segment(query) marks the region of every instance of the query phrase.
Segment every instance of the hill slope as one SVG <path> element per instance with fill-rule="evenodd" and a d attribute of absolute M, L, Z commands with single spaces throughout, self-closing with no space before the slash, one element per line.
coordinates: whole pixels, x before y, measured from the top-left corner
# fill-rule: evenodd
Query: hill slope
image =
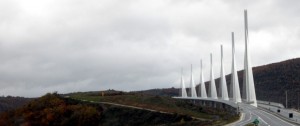
<path fill-rule="evenodd" d="M 293 59 L 277 63 L 275 63 L 258 67 L 255 67 L 253 70 L 257 99 L 261 100 L 277 102 L 281 103 L 285 105 L 285 91 L 288 91 L 288 107 L 291 107 L 296 108 L 297 106 L 297 101 L 299 97 L 297 93 L 298 92 L 300 91 L 300 58 L 296 58 L 298 59 Z M 242 78 L 241 75 L 240 78 Z"/>
<path fill-rule="evenodd" d="M 28 104 L 21 108 L 7 112 L 2 113 L 0 116 L 0 126 L 21 125 L 41 125 L 45 126 L 50 125 L 82 126 L 80 125 L 95 126 L 108 126 L 115 125 L 113 126 L 134 125 L 146 126 L 153 125 L 207 125 L 211 125 L 211 121 L 196 120 L 187 115 L 177 114 L 173 114 L 156 112 L 140 109 L 136 109 L 132 108 L 101 104 L 97 103 L 87 102 L 62 97 L 56 93 L 52 94 L 48 94 L 39 98 L 35 99 Z"/>
<path fill-rule="evenodd" d="M 32 98 L 28 98 L 18 97 L 6 96 L 8 97 L 0 97 L 0 113 L 11 110 L 21 107 L 29 102 L 29 101 L 33 100 Z"/>
<path fill-rule="evenodd" d="M 285 106 L 285 91 L 288 91 L 288 107 L 290 107 L 297 108 L 297 104 L 298 96 L 297 92 L 300 92 L 300 58 L 296 58 L 298 59 L 293 59 L 276 63 L 255 67 L 253 69 L 253 73 L 255 85 L 256 95 L 258 100 L 270 101 L 275 102 L 281 103 Z M 239 70 L 238 73 L 239 82 L 241 91 L 241 95 L 243 95 L 243 85 L 242 87 L 243 81 L 243 70 Z M 231 79 L 231 74 L 230 74 L 226 76 L 226 79 L 228 87 L 228 92 L 230 87 Z M 216 83 L 217 89 L 219 86 L 219 79 L 220 78 L 216 79 Z M 206 86 L 208 87 L 209 82 L 206 82 Z M 198 89 L 198 84 L 197 87 Z"/>
<path fill-rule="evenodd" d="M 253 73 L 255 85 L 257 99 L 260 100 L 275 102 L 281 103 L 285 106 L 285 91 L 288 91 L 288 108 L 298 108 L 298 97 L 300 104 L 300 93 L 298 94 L 300 91 L 300 58 L 295 58 L 297 59 L 293 59 L 261 66 L 253 67 Z M 150 90 L 140 91 L 139 92 L 147 94 L 167 96 L 178 96 L 179 89 L 174 88 L 170 88 L 166 89 L 154 89 Z M 241 96 L 243 93 L 243 88 L 242 83 L 243 85 L 243 70 L 239 70 L 238 73 L 239 82 L 241 91 Z M 226 79 L 228 87 L 228 92 L 230 87 L 231 79 L 231 74 L 226 76 Z M 219 77 L 215 80 L 217 89 L 219 86 Z M 205 82 L 208 91 L 209 82 Z M 196 89 L 200 88 L 197 84 Z M 188 87 L 187 89 L 188 93 L 189 91 Z"/>
<path fill-rule="evenodd" d="M 223 125 L 232 122 L 238 118 L 235 111 L 231 111 L 231 109 L 221 109 L 202 106 L 198 104 L 194 104 L 193 101 L 188 100 L 184 101 L 185 100 L 179 100 L 164 96 L 152 95 L 143 94 L 139 93 L 134 93 L 130 92 L 130 93 L 125 92 L 121 93 L 107 93 L 103 96 L 96 92 L 84 92 L 80 93 L 74 93 L 67 95 L 71 98 L 86 101 L 91 101 L 102 104 L 105 103 L 113 103 L 130 106 L 137 107 L 145 109 L 153 110 L 166 113 L 175 113 L 180 115 L 184 115 L 191 116 L 199 120 L 212 122 L 212 125 Z M 102 92 L 107 92 L 106 90 Z"/>

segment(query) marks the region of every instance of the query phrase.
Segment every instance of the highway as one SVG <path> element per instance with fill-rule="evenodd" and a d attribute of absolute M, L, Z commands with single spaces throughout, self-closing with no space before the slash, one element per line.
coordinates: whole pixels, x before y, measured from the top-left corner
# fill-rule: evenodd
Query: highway
<path fill-rule="evenodd" d="M 264 111 L 250 105 L 241 103 L 242 104 L 239 104 L 240 109 L 241 113 L 244 113 L 242 118 L 241 120 L 237 122 L 232 124 L 232 125 L 237 126 L 243 126 L 247 124 L 251 123 L 256 119 L 260 120 L 259 121 L 259 125 L 262 126 L 297 126 L 293 124 L 283 120 L 277 117 L 276 116 Z"/>
<path fill-rule="evenodd" d="M 244 126 L 248 124 L 253 122 L 256 119 L 260 120 L 259 121 L 259 126 L 296 126 L 295 124 L 288 122 L 278 117 L 263 110 L 257 108 L 248 104 L 240 103 L 238 105 L 240 109 L 240 112 L 243 113 L 241 118 L 239 121 L 226 125 L 227 126 Z M 137 109 L 141 109 L 145 110 L 158 112 L 163 113 L 169 113 L 155 110 L 142 108 L 134 106 L 124 105 L 114 103 L 104 102 L 97 102 L 95 103 L 107 104 L 125 107 Z M 194 119 L 204 120 L 206 119 L 201 119 L 193 117 L 195 118 Z M 91 102 L 96 102 L 94 101 L 88 101 Z"/>

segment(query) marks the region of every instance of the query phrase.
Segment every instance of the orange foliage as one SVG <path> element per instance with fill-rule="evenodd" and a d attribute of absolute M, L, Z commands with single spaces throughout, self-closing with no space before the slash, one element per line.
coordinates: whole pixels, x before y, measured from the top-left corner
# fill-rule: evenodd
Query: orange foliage
<path fill-rule="evenodd" d="M 0 115 L 0 126 L 5 125 L 3 126 L 10 125 L 21 125 L 25 126 L 36 125 L 44 125 L 42 126 L 54 125 L 98 125 L 100 118 L 100 111 L 93 107 L 76 103 L 71 104 L 63 98 L 56 94 L 46 94 L 46 95 L 38 99 L 31 102 L 23 108 L 18 109 L 14 111 L 4 113 L 4 114 Z"/>

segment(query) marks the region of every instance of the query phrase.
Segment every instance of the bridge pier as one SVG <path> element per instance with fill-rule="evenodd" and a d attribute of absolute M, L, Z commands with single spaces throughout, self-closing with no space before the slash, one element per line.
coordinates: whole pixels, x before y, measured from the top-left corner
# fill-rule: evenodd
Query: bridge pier
<path fill-rule="evenodd" d="M 204 107 L 209 107 L 222 110 L 226 111 L 232 114 L 233 115 L 239 114 L 238 108 L 238 104 L 237 104 L 233 102 L 220 99 L 216 100 L 217 99 L 212 99 L 204 98 L 206 99 L 196 98 L 186 98 L 178 97 L 174 97 L 175 99 L 179 99 L 189 102 L 189 103 L 198 105 Z"/>
<path fill-rule="evenodd" d="M 213 104 L 213 107 L 216 108 L 217 108 L 217 103 L 213 101 L 212 100 Z"/>
<path fill-rule="evenodd" d="M 212 101 L 202 101 L 204 104 L 201 105 L 214 108 L 218 108 L 219 104 L 218 106 L 218 102 Z M 204 103 L 209 103 L 207 105 Z"/>
<path fill-rule="evenodd" d="M 207 101 L 209 102 L 209 106 L 207 107 L 211 107 L 216 108 L 216 105 L 214 101 Z"/>
<path fill-rule="evenodd" d="M 224 103 L 213 101 L 199 100 L 190 100 L 191 103 L 196 104 L 200 104 L 198 105 L 209 107 L 223 109 L 227 109 L 231 107 L 229 106 Z"/>

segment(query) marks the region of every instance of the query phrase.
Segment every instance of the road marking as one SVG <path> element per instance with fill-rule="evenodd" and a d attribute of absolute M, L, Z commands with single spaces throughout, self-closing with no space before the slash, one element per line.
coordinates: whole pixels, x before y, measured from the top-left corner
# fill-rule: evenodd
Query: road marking
<path fill-rule="evenodd" d="M 241 113 L 241 116 L 239 120 L 235 122 L 224 125 L 226 126 L 230 126 L 238 124 L 243 120 L 244 120 L 245 116 L 245 113 Z"/>
<path fill-rule="evenodd" d="M 258 115 L 253 113 L 253 115 L 257 116 L 258 118 L 259 119 L 264 123 L 268 125 L 269 126 L 270 126 L 268 123 L 259 116 Z M 271 120 L 270 117 L 269 119 Z M 268 117 L 267 116 L 267 118 L 268 118 Z"/>
<path fill-rule="evenodd" d="M 262 113 L 261 112 L 261 111 L 268 114 L 268 115 L 272 115 L 271 116 L 276 118 L 283 122 L 284 123 L 288 124 L 292 126 L 295 126 L 291 124 L 290 123 L 283 120 L 271 114 L 261 110 L 257 109 L 256 112 L 262 115 L 270 120 L 273 120 L 264 114 Z M 245 107 L 249 109 L 249 106 L 245 106 Z M 257 116 L 259 117 L 258 114 Z M 260 118 L 261 118 L 261 117 L 260 116 Z"/>
<path fill-rule="evenodd" d="M 260 117 L 258 117 L 260 120 L 269 126 L 271 126 L 266 122 Z"/>
<path fill-rule="evenodd" d="M 257 116 L 261 121 L 269 126 L 270 126 L 266 121 L 256 114 L 252 113 L 251 110 L 253 110 L 258 113 L 264 117 L 270 119 L 268 120 L 273 120 L 264 114 L 263 113 L 266 113 L 267 114 L 273 117 L 274 117 L 279 120 L 286 124 L 290 125 L 291 126 L 296 126 L 286 121 L 281 119 L 276 116 L 259 109 L 249 106 L 245 105 L 242 105 L 239 107 L 243 108 L 245 108 L 241 110 L 245 111 L 245 114 L 242 114 L 243 118 L 242 120 L 244 120 L 245 119 L 247 114 L 249 114 L 249 119 L 248 119 L 245 121 L 238 122 L 233 124 L 236 125 L 243 125 L 251 122 L 249 121 L 255 117 L 253 115 Z M 126 107 L 138 109 L 141 109 L 151 111 L 163 113 L 173 114 L 172 113 L 159 111 L 150 109 L 147 109 L 139 107 L 132 106 L 119 104 L 106 102 L 99 102 L 91 101 L 89 102 L 101 103 L 114 105 Z M 83 100 L 81 101 L 85 101 L 87 100 Z M 264 112 L 262 113 L 260 111 Z M 246 116 L 243 116 L 244 115 Z"/>
<path fill-rule="evenodd" d="M 250 111 L 249 115 L 250 115 L 248 120 L 244 121 L 243 121 L 237 124 L 243 125 L 247 123 L 249 123 L 249 122 L 252 118 L 253 117 Z"/>
<path fill-rule="evenodd" d="M 250 113 L 250 115 L 252 114 L 252 116 L 251 115 L 250 117 L 248 120 L 244 121 L 241 123 L 239 124 L 243 125 L 249 123 L 249 122 L 253 117 L 254 119 L 254 115 L 255 116 L 259 119 L 265 124 L 269 126 L 270 126 L 266 121 L 261 118 L 261 117 L 254 113 L 252 113 L 251 113 L 250 109 L 251 110 L 255 109 L 248 106 L 243 106 L 245 109 L 246 110 Z"/>
<path fill-rule="evenodd" d="M 244 120 L 247 114 L 249 114 L 249 119 L 248 120 L 237 123 L 237 124 L 235 125 L 240 124 L 248 123 L 251 119 L 252 118 L 251 113 L 247 108 L 243 109 L 244 113 L 245 111 L 245 116 L 243 120 Z M 241 107 L 242 109 L 242 106 Z"/>
<path fill-rule="evenodd" d="M 276 116 L 266 112 L 262 110 L 261 111 L 276 118 L 283 122 L 286 122 L 284 123 L 288 124 L 292 126 L 296 126 L 295 125 L 291 124 L 290 123 L 283 120 L 277 117 Z"/>

